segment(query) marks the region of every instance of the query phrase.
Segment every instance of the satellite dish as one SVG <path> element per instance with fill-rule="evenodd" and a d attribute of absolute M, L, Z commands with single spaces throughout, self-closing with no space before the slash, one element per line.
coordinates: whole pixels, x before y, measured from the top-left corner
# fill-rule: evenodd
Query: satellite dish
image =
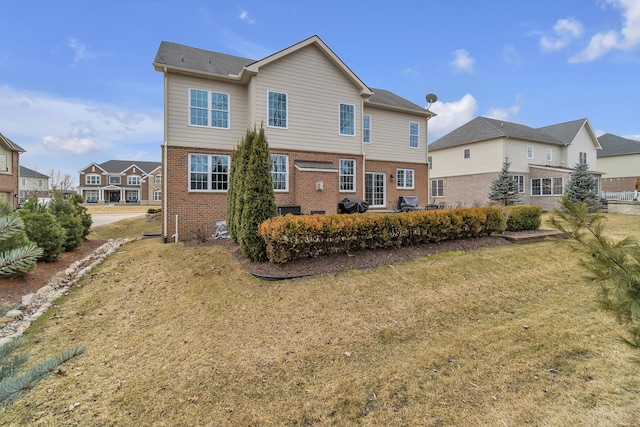
<path fill-rule="evenodd" d="M 437 96 L 434 94 L 431 93 L 426 95 L 426 101 L 430 104 L 431 104 L 437 101 Z"/>

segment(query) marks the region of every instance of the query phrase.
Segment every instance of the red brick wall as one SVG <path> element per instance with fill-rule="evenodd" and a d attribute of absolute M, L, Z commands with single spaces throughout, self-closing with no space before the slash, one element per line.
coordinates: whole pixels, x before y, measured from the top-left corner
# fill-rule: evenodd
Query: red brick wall
<path fill-rule="evenodd" d="M 11 154 L 7 154 L 7 157 L 12 156 L 6 160 L 11 163 L 10 170 L 11 173 L 0 173 L 0 192 L 6 193 L 7 197 L 7 201 L 13 208 L 17 208 L 18 200 L 16 196 L 18 194 L 19 184 L 19 152 L 11 152 Z"/>
<path fill-rule="evenodd" d="M 614 192 L 629 191 L 640 190 L 640 178 L 632 177 L 625 177 L 623 178 L 602 178 L 601 183 L 601 190 Z"/>
<path fill-rule="evenodd" d="M 372 172 L 385 173 L 387 178 L 387 205 L 386 209 L 390 208 L 392 202 L 397 204 L 400 196 L 418 196 L 419 205 L 423 206 L 429 203 L 428 198 L 428 165 L 424 164 L 419 164 L 379 161 L 374 161 L 368 160 L 366 166 L 367 172 Z M 396 186 L 397 181 L 396 172 L 397 168 L 414 169 L 414 189 L 398 189 Z M 390 178 L 391 174 L 395 177 L 393 183 Z"/>

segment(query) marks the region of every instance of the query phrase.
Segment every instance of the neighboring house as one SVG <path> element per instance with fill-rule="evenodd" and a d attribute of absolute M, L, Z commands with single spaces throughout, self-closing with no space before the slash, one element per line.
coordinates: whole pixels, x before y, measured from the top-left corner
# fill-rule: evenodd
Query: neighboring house
<path fill-rule="evenodd" d="M 370 88 L 316 35 L 260 60 L 248 59 L 167 42 L 161 43 L 154 61 L 155 70 L 164 73 L 165 123 L 165 142 L 163 146 L 164 210 L 164 238 L 176 231 L 175 240 L 186 240 L 200 233 L 214 234 L 216 222 L 226 219 L 226 204 L 231 156 L 248 129 L 263 127 L 269 145 L 276 204 L 285 211 L 337 213 L 339 202 L 346 197 L 357 197 L 369 201 L 370 211 L 387 210 L 403 195 L 418 196 L 423 205 L 428 197 L 427 142 L 427 123 L 434 113 L 388 91 Z"/>
<path fill-rule="evenodd" d="M 18 207 L 19 202 L 18 198 L 19 194 L 19 155 L 25 152 L 25 150 L 0 133 L 0 200 L 6 201 L 13 209 Z"/>
<path fill-rule="evenodd" d="M 39 197 L 50 197 L 49 184 L 49 176 L 20 165 L 19 170 L 20 177 L 19 184 L 19 202 L 21 203 L 34 193 Z"/>
<path fill-rule="evenodd" d="M 602 180 L 602 191 L 615 192 L 631 192 L 640 190 L 640 141 L 629 139 L 606 133 L 598 138 L 602 149 L 598 153 L 598 169 L 605 175 Z"/>
<path fill-rule="evenodd" d="M 161 197 L 161 162 L 116 160 L 110 160 L 103 163 L 92 163 L 79 171 L 79 184 L 77 191 L 84 199 L 86 203 L 133 203 L 143 205 L 161 205 L 161 201 L 153 196 Z"/>
<path fill-rule="evenodd" d="M 597 152 L 601 147 L 587 118 L 539 128 L 532 128 L 524 125 L 483 117 L 477 117 L 429 145 L 431 196 L 430 202 L 458 207 L 482 206 L 487 204 L 491 185 L 498 176 L 506 159 L 510 162 L 510 172 L 516 182 L 524 204 L 540 205 L 544 210 L 552 210 L 560 196 L 564 194 L 573 168 L 579 163 L 587 163 L 598 182 L 600 177 L 597 167 Z M 594 190 L 599 193 L 599 188 Z"/>

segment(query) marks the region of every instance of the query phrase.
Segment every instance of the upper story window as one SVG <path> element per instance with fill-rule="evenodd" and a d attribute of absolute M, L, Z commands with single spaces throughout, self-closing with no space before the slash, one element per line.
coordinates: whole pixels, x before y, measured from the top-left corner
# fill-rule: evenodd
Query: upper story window
<path fill-rule="evenodd" d="M 189 154 L 189 191 L 224 191 L 228 190 L 229 176 L 230 156 L 226 155 L 217 155 Z"/>
<path fill-rule="evenodd" d="M 339 187 L 340 191 L 351 192 L 355 191 L 355 170 L 356 164 L 355 160 L 351 159 L 340 159 L 339 178 Z"/>
<path fill-rule="evenodd" d="M 154 183 L 157 184 L 161 184 L 162 182 L 162 175 L 160 174 L 156 174 L 154 178 Z"/>
<path fill-rule="evenodd" d="M 130 185 L 140 185 L 140 176 L 135 175 L 131 175 L 127 177 L 127 184 Z"/>
<path fill-rule="evenodd" d="M 534 158 L 534 147 L 532 146 L 527 146 L 527 159 L 531 160 L 532 159 Z"/>
<path fill-rule="evenodd" d="M 21 178 L 21 186 L 25 187 L 26 185 L 26 178 Z"/>
<path fill-rule="evenodd" d="M 271 163 L 271 172 L 274 191 L 288 191 L 288 155 L 273 154 L 270 155 Z"/>
<path fill-rule="evenodd" d="M 121 183 L 121 177 L 119 176 L 110 176 L 109 179 L 109 184 L 116 185 L 120 185 Z"/>
<path fill-rule="evenodd" d="M 342 104 L 342 102 L 339 106 L 339 135 L 347 135 L 351 136 L 355 135 L 355 106 L 348 104 Z"/>
<path fill-rule="evenodd" d="M 414 169 L 396 169 L 396 184 L 397 188 L 406 189 L 414 189 Z"/>
<path fill-rule="evenodd" d="M 371 141 L 371 116 L 369 115 L 364 115 L 363 118 L 363 142 L 366 143 L 370 143 Z"/>
<path fill-rule="evenodd" d="M 190 95 L 189 106 L 190 104 L 189 124 L 196 126 L 208 126 L 218 128 L 229 128 L 229 95 L 224 93 L 212 92 L 194 89 L 190 89 Z"/>
<path fill-rule="evenodd" d="M 433 167 L 433 161 L 432 156 L 428 156 L 428 162 L 430 171 Z"/>
<path fill-rule="evenodd" d="M 463 155 L 464 159 L 469 159 L 470 157 L 470 150 L 471 149 L 468 148 L 464 149 Z"/>
<path fill-rule="evenodd" d="M 8 172 L 8 168 L 7 155 L 5 154 L 0 154 L 0 172 Z"/>
<path fill-rule="evenodd" d="M 101 179 L 100 175 L 94 174 L 88 174 L 87 176 L 86 174 L 85 181 L 86 185 L 100 185 L 101 181 Z"/>
<path fill-rule="evenodd" d="M 269 91 L 268 94 L 268 126 L 275 127 L 287 128 L 287 94 Z"/>
<path fill-rule="evenodd" d="M 410 131 L 409 146 L 412 148 L 419 148 L 419 123 L 410 122 Z"/>
<path fill-rule="evenodd" d="M 552 149 L 547 149 L 546 152 L 546 158 L 547 162 L 551 162 L 552 160 Z"/>
<path fill-rule="evenodd" d="M 41 188 L 43 187 L 44 181 L 42 179 L 38 179 L 38 187 Z"/>
<path fill-rule="evenodd" d="M 579 163 L 582 164 L 587 164 L 587 153 L 585 152 L 580 152 L 579 155 Z"/>

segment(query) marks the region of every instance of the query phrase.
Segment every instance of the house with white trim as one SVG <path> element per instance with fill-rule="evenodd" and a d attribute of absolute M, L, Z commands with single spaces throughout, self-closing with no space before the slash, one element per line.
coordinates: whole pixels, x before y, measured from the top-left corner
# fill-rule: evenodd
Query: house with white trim
<path fill-rule="evenodd" d="M 602 149 L 598 153 L 598 167 L 604 174 L 602 181 L 602 191 L 607 192 L 635 192 L 640 191 L 640 141 L 626 138 L 607 133 L 598 138 Z"/>

